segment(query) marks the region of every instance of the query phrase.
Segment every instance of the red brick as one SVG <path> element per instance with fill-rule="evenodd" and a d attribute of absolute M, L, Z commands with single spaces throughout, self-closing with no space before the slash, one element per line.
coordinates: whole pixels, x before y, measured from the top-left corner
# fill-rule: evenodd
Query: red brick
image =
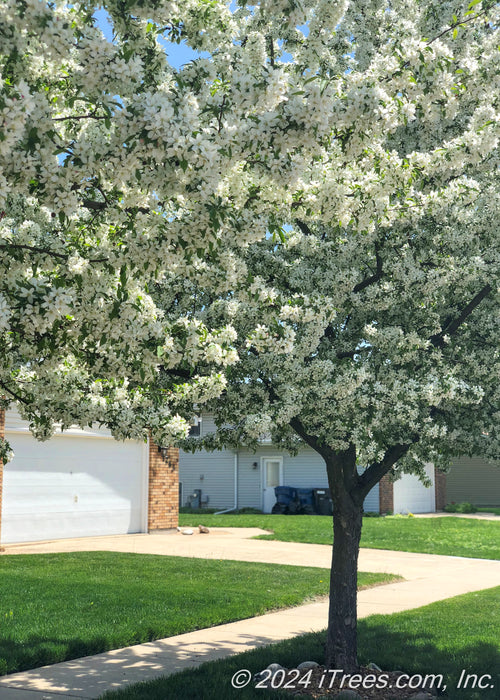
<path fill-rule="evenodd" d="M 178 524 L 179 461 L 179 449 L 168 446 L 165 460 L 154 441 L 150 440 L 149 447 L 149 487 L 148 510 L 148 531 L 176 528 Z"/>
<path fill-rule="evenodd" d="M 380 480 L 379 487 L 379 510 L 381 514 L 384 513 L 393 512 L 394 508 L 393 487 L 393 483 L 390 479 L 388 473 Z"/>

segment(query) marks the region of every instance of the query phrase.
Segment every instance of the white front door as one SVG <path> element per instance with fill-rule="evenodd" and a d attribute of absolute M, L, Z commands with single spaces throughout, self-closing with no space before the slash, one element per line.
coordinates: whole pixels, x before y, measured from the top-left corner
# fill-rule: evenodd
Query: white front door
<path fill-rule="evenodd" d="M 274 488 L 283 484 L 283 463 L 281 458 L 277 457 L 270 458 L 262 457 L 262 474 L 263 496 L 263 511 L 266 513 L 270 513 L 274 504 L 276 503 L 276 500 Z"/>

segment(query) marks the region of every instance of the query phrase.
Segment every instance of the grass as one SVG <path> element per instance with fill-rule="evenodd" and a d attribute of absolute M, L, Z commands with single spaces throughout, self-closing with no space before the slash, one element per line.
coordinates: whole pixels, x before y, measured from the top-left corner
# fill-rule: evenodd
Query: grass
<path fill-rule="evenodd" d="M 447 700 L 497 700 L 500 686 L 500 641 L 497 633 L 500 628 L 500 587 L 447 599 L 412 611 L 388 615 L 376 615 L 359 621 L 359 661 L 363 664 L 373 661 L 384 670 L 401 670 L 408 673 L 443 674 Z M 283 693 L 270 693 L 248 687 L 242 690 L 233 690 L 230 684 L 231 677 L 238 669 L 248 669 L 254 674 L 275 661 L 290 669 L 305 660 L 323 661 L 324 634 L 310 634 L 304 636 L 235 656 L 225 660 L 207 663 L 198 668 L 134 686 L 127 690 L 108 693 L 103 696 L 108 700 L 175 700 L 188 697 L 192 700 L 253 700 L 269 697 L 291 698 Z M 477 691 L 470 688 L 458 690 L 456 686 L 462 669 L 478 675 L 489 674 L 495 687 Z"/>
<path fill-rule="evenodd" d="M 361 547 L 489 559 L 500 559 L 500 522 L 450 517 L 436 518 L 420 518 L 396 516 L 376 518 L 364 518 L 361 542 Z M 180 514 L 180 524 L 194 526 L 201 524 L 211 527 L 258 527 L 271 530 L 273 534 L 261 536 L 262 539 L 324 544 L 330 544 L 333 539 L 331 518 L 326 516 L 251 515 L 210 515 L 202 514 Z"/>
<path fill-rule="evenodd" d="M 0 561 L 0 674 L 28 669 L 246 618 L 280 608 L 293 606 L 328 593 L 329 572 L 325 569 L 184 558 L 108 552 L 80 552 L 75 553 L 3 556 Z M 360 574 L 360 586 L 368 586 L 388 581 L 394 577 L 375 574 Z"/>
<path fill-rule="evenodd" d="M 477 512 L 493 514 L 498 515 L 500 515 L 500 507 L 477 507 Z"/>

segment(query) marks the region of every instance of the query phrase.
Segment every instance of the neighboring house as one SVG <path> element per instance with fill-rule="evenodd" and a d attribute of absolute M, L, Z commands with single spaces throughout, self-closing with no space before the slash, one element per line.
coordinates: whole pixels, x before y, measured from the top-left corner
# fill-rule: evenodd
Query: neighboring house
<path fill-rule="evenodd" d="M 472 458 L 464 457 L 454 461 L 446 480 L 446 503 L 454 503 L 469 502 L 477 506 L 485 507 L 490 506 L 500 506 L 500 463 L 486 460 L 478 457 Z"/>
<path fill-rule="evenodd" d="M 252 507 L 270 513 L 275 501 L 274 486 L 281 485 L 303 488 L 323 488 L 328 486 L 325 464 L 321 457 L 309 447 L 304 447 L 296 457 L 274 447 L 270 442 L 263 441 L 255 453 L 248 449 L 212 451 L 200 451 L 193 454 L 180 451 L 179 460 L 179 477 L 181 485 L 181 503 L 185 506 L 194 501 L 194 494 L 201 495 L 202 505 L 223 510 L 234 508 Z M 433 512 L 444 507 L 443 476 L 439 473 L 435 479 L 435 468 L 430 464 L 426 470 L 434 485 L 428 489 L 413 475 L 405 475 L 393 485 L 386 477 L 374 487 L 365 500 L 364 510 L 374 512 Z M 202 436 L 216 431 L 212 416 L 203 416 L 195 430 Z"/>
<path fill-rule="evenodd" d="M 47 442 L 36 442 L 17 411 L 0 412 L 0 436 L 4 435 L 11 445 L 15 454 L 14 459 L 3 467 L 3 483 L 0 469 L 1 521 L 1 544 L 31 541 L 140 532 L 176 527 L 178 512 L 178 450 L 170 448 L 161 452 L 153 442 L 143 443 L 129 440 L 122 442 L 114 440 L 108 430 L 75 428 L 58 432 Z"/>

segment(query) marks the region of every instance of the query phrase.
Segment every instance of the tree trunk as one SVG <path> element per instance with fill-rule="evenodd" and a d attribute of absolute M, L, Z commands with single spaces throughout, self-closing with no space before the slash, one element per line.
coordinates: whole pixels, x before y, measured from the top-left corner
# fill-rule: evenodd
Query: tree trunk
<path fill-rule="evenodd" d="M 356 503 L 338 480 L 331 477 L 335 476 L 327 463 L 331 491 L 334 505 L 333 525 L 334 535 L 330 581 L 330 596 L 326 656 L 326 664 L 329 669 L 339 669 L 350 673 L 358 669 L 357 656 L 357 574 L 359 547 L 362 525 L 362 503 Z"/>

